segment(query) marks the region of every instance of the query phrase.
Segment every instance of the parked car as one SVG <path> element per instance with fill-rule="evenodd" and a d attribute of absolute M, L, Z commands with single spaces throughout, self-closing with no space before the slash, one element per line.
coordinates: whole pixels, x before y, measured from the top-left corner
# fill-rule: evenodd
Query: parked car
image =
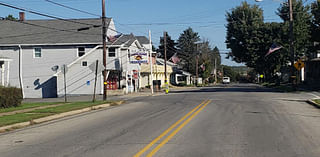
<path fill-rule="evenodd" d="M 230 82 L 230 77 L 223 77 L 222 83 L 225 84 L 229 84 Z"/>

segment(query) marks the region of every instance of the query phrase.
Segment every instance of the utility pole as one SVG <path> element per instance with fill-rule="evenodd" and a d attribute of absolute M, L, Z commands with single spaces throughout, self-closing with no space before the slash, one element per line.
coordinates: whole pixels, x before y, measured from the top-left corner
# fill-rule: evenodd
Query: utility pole
<path fill-rule="evenodd" d="M 96 90 L 97 78 L 98 70 L 98 66 L 99 60 L 96 60 L 95 74 L 95 79 L 94 88 L 93 101 L 94 102 L 95 102 L 96 96 Z"/>
<path fill-rule="evenodd" d="M 215 79 L 214 83 L 216 86 L 217 80 L 217 68 L 216 67 L 217 63 L 216 65 L 217 59 L 218 58 L 215 58 L 214 67 L 214 71 Z"/>
<path fill-rule="evenodd" d="M 153 88 L 153 67 L 152 52 L 152 45 L 151 36 L 151 32 L 149 29 L 149 48 L 150 46 L 149 50 L 150 58 L 149 57 L 150 71 L 150 85 L 151 93 L 153 96 L 153 91 L 154 93 Z"/>
<path fill-rule="evenodd" d="M 107 64 L 106 47 L 106 21 L 105 4 L 105 0 L 102 0 L 102 32 L 103 48 L 103 63 L 105 70 L 104 68 L 103 75 L 104 88 L 103 93 L 103 99 L 104 101 L 107 100 L 107 70 L 106 66 Z"/>
<path fill-rule="evenodd" d="M 293 37 L 294 39 L 293 28 L 293 15 L 292 0 L 288 0 L 289 10 L 290 21 L 289 22 L 289 39 L 291 60 L 291 73 L 292 85 L 294 85 L 294 81 L 295 79 L 294 80 L 295 70 L 294 64 L 295 58 L 294 48 L 293 41 L 294 43 Z"/>
<path fill-rule="evenodd" d="M 198 54 L 196 54 L 195 58 L 196 56 L 196 81 L 195 82 L 197 87 L 198 83 Z M 196 53 L 197 53 L 197 52 L 196 51 Z"/>
<path fill-rule="evenodd" d="M 195 55 L 196 59 L 196 79 L 195 83 L 197 87 L 198 83 L 198 76 L 199 78 L 198 73 L 198 64 L 199 60 L 198 62 L 199 58 L 198 56 L 199 46 L 198 48 L 199 44 L 200 43 L 196 43 L 196 57 Z"/>
<path fill-rule="evenodd" d="M 166 90 L 165 88 L 166 94 L 168 94 L 169 90 L 167 79 L 167 36 L 166 38 L 167 32 L 164 32 L 164 51 L 165 59 L 164 57 L 165 72 L 165 86 Z"/>

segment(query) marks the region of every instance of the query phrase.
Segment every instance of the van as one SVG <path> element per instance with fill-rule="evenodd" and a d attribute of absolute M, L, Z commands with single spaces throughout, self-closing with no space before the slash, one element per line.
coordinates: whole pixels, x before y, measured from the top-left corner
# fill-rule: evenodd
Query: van
<path fill-rule="evenodd" d="M 230 77 L 223 77 L 222 83 L 225 84 L 229 84 L 230 82 Z"/>

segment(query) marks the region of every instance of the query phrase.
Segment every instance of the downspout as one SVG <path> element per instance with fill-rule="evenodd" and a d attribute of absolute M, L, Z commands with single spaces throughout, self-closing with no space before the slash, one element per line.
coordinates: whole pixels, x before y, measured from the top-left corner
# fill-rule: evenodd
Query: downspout
<path fill-rule="evenodd" d="M 19 80 L 20 86 L 22 93 L 22 97 L 24 100 L 25 97 L 23 84 L 22 71 L 22 49 L 21 45 L 18 45 L 19 49 Z"/>

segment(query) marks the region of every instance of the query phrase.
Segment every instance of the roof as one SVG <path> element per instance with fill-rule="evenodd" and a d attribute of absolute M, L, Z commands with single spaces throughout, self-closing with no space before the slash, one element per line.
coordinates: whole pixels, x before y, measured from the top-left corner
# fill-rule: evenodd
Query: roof
<path fill-rule="evenodd" d="M 136 36 L 136 37 L 140 44 L 149 44 L 149 39 L 147 37 L 143 36 Z"/>
<path fill-rule="evenodd" d="M 124 46 L 129 47 L 134 42 L 137 40 L 135 36 L 132 34 L 124 34 L 122 35 L 116 40 L 115 41 L 113 44 L 114 45 L 120 45 L 124 44 Z"/>
<path fill-rule="evenodd" d="M 164 65 L 164 61 L 165 63 L 164 59 L 160 58 L 156 58 L 156 60 L 157 64 Z M 174 63 L 167 60 L 167 65 L 173 66 L 177 66 L 178 65 Z"/>
<path fill-rule="evenodd" d="M 102 24 L 101 19 L 97 18 L 93 18 L 91 19 L 71 19 L 67 21 L 72 21 L 74 22 L 69 22 L 58 20 L 27 20 L 23 22 L 15 21 L 4 20 L 0 20 L 0 45 L 23 44 L 43 44 L 78 43 L 102 43 Z M 76 29 L 84 28 L 86 27 L 91 27 L 90 29 L 79 31 Z M 109 24 L 112 18 L 107 18 L 107 27 Z"/>

